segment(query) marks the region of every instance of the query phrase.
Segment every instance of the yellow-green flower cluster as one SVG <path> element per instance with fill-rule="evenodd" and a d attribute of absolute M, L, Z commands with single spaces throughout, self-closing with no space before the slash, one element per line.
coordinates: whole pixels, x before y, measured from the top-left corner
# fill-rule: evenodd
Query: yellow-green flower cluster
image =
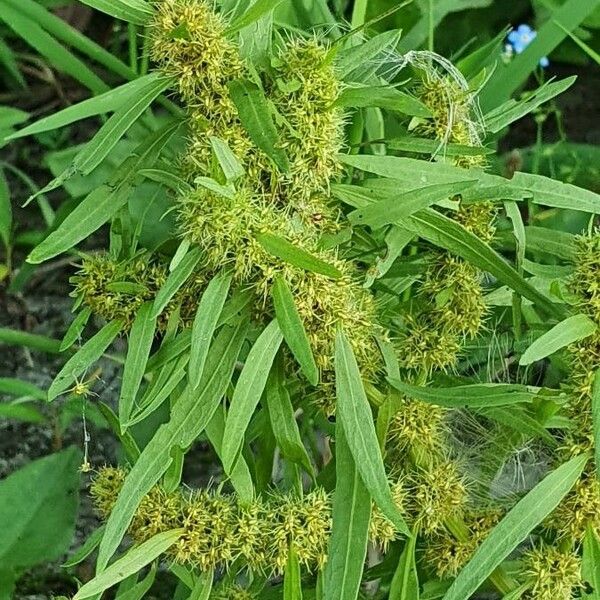
<path fill-rule="evenodd" d="M 235 496 L 204 490 L 188 494 L 179 491 L 168 492 L 157 485 L 142 499 L 128 531 L 135 543 L 142 543 L 157 534 L 177 527 L 184 530 L 180 539 L 169 551 L 169 556 L 178 563 L 190 565 L 203 571 L 227 567 L 240 558 L 253 571 L 270 575 L 283 574 L 291 547 L 294 551 L 300 564 L 308 571 L 320 570 L 325 563 L 331 520 L 331 504 L 328 495 L 320 488 L 300 497 L 276 493 L 265 498 L 246 503 L 239 502 Z M 91 485 L 90 492 L 101 518 L 107 518 L 113 507 L 126 475 L 122 469 L 108 467 L 99 470 Z"/>
<path fill-rule="evenodd" d="M 575 592 L 582 588 L 581 567 L 579 558 L 575 553 L 562 551 L 554 546 L 544 544 L 526 553 L 524 557 L 525 569 L 525 574 L 531 585 L 525 597 L 528 600 L 573 600 Z"/>
<path fill-rule="evenodd" d="M 84 257 L 79 271 L 70 279 L 74 287 L 72 294 L 84 305 L 89 307 L 93 313 L 107 320 L 120 319 L 124 322 L 126 330 L 130 327 L 138 311 L 143 303 L 154 300 L 156 295 L 167 279 L 168 270 L 165 264 L 148 254 L 142 254 L 127 260 L 117 260 L 107 253 L 99 253 Z M 196 311 L 198 294 L 205 282 L 201 275 L 196 275 L 183 286 L 165 309 L 158 322 L 159 329 L 163 329 L 176 306 L 179 310 L 179 316 L 184 326 L 190 324 Z"/>
<path fill-rule="evenodd" d="M 315 39 L 281 41 L 270 73 L 257 74 L 241 57 L 240 47 L 227 34 L 227 23 L 205 0 L 168 0 L 160 4 L 149 30 L 152 54 L 161 70 L 174 79 L 190 116 L 190 141 L 183 160 L 193 190 L 182 192 L 177 203 L 179 228 L 182 236 L 203 250 L 202 273 L 207 280 L 220 269 L 231 269 L 236 284 L 255 290 L 259 306 L 254 315 L 263 318 L 272 316 L 273 310 L 269 298 L 275 276 L 280 275 L 291 289 L 308 334 L 324 386 L 319 399 L 326 410 L 332 411 L 332 376 L 333 342 L 338 324 L 342 323 L 349 337 L 366 380 L 377 379 L 382 361 L 374 337 L 379 333 L 373 296 L 360 285 L 360 272 L 355 264 L 341 259 L 336 249 L 322 250 L 319 245 L 323 232 L 337 232 L 340 211 L 331 200 L 329 192 L 330 182 L 341 171 L 337 156 L 343 144 L 343 111 L 335 105 L 341 91 L 341 84 L 331 60 L 328 46 Z M 290 167 L 288 172 L 280 172 L 262 150 L 256 147 L 242 125 L 235 105 L 230 95 L 230 84 L 241 77 L 259 82 L 271 108 L 279 135 L 279 149 L 286 153 Z M 275 235 L 337 268 L 343 276 L 336 280 L 293 266 L 267 252 L 256 238 L 265 233 Z M 215 136 L 227 143 L 246 173 L 225 190 L 209 190 L 194 183 L 198 176 L 223 179 L 215 169 L 217 162 L 211 148 L 210 136 Z"/>

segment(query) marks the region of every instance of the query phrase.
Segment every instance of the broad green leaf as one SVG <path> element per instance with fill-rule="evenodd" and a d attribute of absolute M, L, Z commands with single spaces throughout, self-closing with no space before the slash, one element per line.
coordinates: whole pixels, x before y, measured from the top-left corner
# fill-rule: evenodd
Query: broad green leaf
<path fill-rule="evenodd" d="M 88 5 L 95 9 L 122 20 L 138 25 L 146 25 L 154 11 L 152 5 L 143 0 L 82 0 L 83 3 Z"/>
<path fill-rule="evenodd" d="M 444 388 L 440 388 L 428 386 L 417 386 L 405 383 L 397 379 L 388 378 L 389 383 L 396 389 L 412 398 L 438 405 L 457 408 L 462 407 L 481 407 L 500 406 L 518 403 L 530 403 L 539 394 L 539 389 L 529 387 L 524 385 L 510 384 L 475 384 Z"/>
<path fill-rule="evenodd" d="M 96 529 L 88 536 L 83 545 L 79 547 L 61 567 L 66 568 L 70 568 L 80 563 L 88 557 L 96 548 L 99 544 L 104 532 L 104 525 L 102 525 Z"/>
<path fill-rule="evenodd" d="M 80 588 L 72 600 L 81 600 L 97 595 L 131 575 L 136 573 L 161 555 L 173 545 L 184 534 L 184 529 L 174 529 L 169 531 L 160 533 L 139 545 L 132 548 L 121 558 L 116 561 L 90 581 Z"/>
<path fill-rule="evenodd" d="M 147 77 L 141 77 L 132 81 L 54 113 L 35 122 L 9 136 L 9 140 L 54 130 L 84 119 L 114 111 L 125 104 L 130 102 L 148 82 Z"/>
<path fill-rule="evenodd" d="M 534 341 L 521 356 L 519 363 L 521 365 L 527 365 L 547 357 L 568 345 L 592 335 L 597 330 L 597 325 L 590 318 L 583 314 L 577 314 L 562 321 Z"/>
<path fill-rule="evenodd" d="M 286 343 L 292 352 L 309 382 L 313 385 L 317 385 L 319 380 L 319 373 L 305 329 L 295 304 L 293 295 L 284 279 L 279 276 L 275 280 L 272 291 L 276 317 L 283 334 Z"/>
<path fill-rule="evenodd" d="M 154 73 L 141 78 L 145 80 L 129 94 L 127 100 L 123 102 L 84 148 L 76 157 L 71 168 L 75 172 L 80 172 L 86 175 L 95 169 L 110 152 L 125 133 L 159 95 L 173 83 L 172 79 L 166 78 L 159 73 Z"/>
<path fill-rule="evenodd" d="M 399 533 L 409 536 L 410 533 L 400 512 L 393 499 L 386 474 L 371 412 L 358 367 L 351 346 L 341 328 L 336 335 L 335 354 L 336 389 L 337 395 L 337 417 L 343 426 L 345 437 L 364 484 L 383 513 L 395 526 Z"/>
<path fill-rule="evenodd" d="M 267 13 L 275 9 L 283 0 L 255 0 L 245 12 L 232 22 L 226 31 L 226 35 L 231 35 L 252 24 L 259 20 Z"/>
<path fill-rule="evenodd" d="M 71 385 L 95 362 L 100 358 L 122 330 L 123 324 L 121 320 L 113 320 L 107 324 L 97 333 L 84 344 L 67 362 L 56 376 L 49 388 L 48 393 L 48 401 L 52 401 L 58 396 L 68 390 Z"/>
<path fill-rule="evenodd" d="M 422 117 L 426 118 L 431 116 L 430 110 L 420 101 L 416 98 L 402 92 L 391 86 L 363 86 L 359 87 L 348 87 L 344 89 L 334 104 L 343 107 L 353 107 L 357 108 L 376 107 L 413 116 Z"/>
<path fill-rule="evenodd" d="M 238 356 L 246 335 L 248 325 L 246 320 L 240 319 L 235 327 L 224 327 L 214 341 L 209 352 L 202 383 L 197 393 L 188 388 L 176 402 L 171 412 L 170 420 L 161 426 L 146 446 L 128 474 L 106 525 L 106 531 L 100 545 L 96 572 L 102 572 L 123 538 L 141 500 L 159 480 L 169 467 L 172 460 L 170 449 L 176 445 L 186 449 L 204 429 L 212 418 L 230 382 Z"/>
<path fill-rule="evenodd" d="M 3 568 L 13 568 L 20 569 L 57 559 L 68 550 L 74 531 L 78 502 L 80 453 L 72 447 L 66 450 L 35 460 L 8 476 L 0 482 L 0 521 L 2 525 L 2 534 L 0 538 L 0 563 Z"/>
<path fill-rule="evenodd" d="M 64 220 L 57 229 L 50 233 L 30 254 L 27 260 L 29 263 L 38 264 L 72 248 L 111 219 L 127 202 L 133 188 L 133 183 L 142 165 L 152 163 L 180 126 L 180 122 L 173 122 L 153 133 L 136 148 L 132 156 L 128 157 L 115 172 L 114 176 L 105 184 L 91 192 Z"/>
<path fill-rule="evenodd" d="M 300 565 L 294 548 L 290 545 L 287 562 L 284 574 L 283 591 L 283 600 L 302 600 L 303 596 L 302 592 L 301 575 Z"/>
<path fill-rule="evenodd" d="M 282 172 L 287 173 L 289 169 L 289 162 L 285 152 L 280 145 L 279 135 L 272 117 L 272 111 L 264 92 L 255 84 L 247 80 L 240 80 L 229 82 L 229 91 L 232 99 L 237 108 L 240 120 L 252 140 L 275 164 Z"/>
<path fill-rule="evenodd" d="M 342 274 L 336 267 L 324 261 L 303 249 L 298 247 L 279 236 L 268 233 L 255 234 L 256 239 L 267 252 L 284 261 L 297 267 L 313 272 L 321 274 L 334 279 L 340 278 Z"/>
<path fill-rule="evenodd" d="M 143 378 L 154 338 L 156 327 L 156 318 L 151 315 L 152 303 L 146 302 L 140 308 L 132 325 L 128 341 L 128 349 L 124 367 L 119 402 L 119 420 L 123 431 L 129 419 L 135 403 L 136 396 Z"/>
<path fill-rule="evenodd" d="M 550 473 L 513 507 L 481 544 L 469 562 L 461 571 L 442 600 L 464 600 L 471 597 L 501 562 L 525 540 L 529 535 L 557 506 L 570 490 L 580 476 L 588 459 L 587 455 L 581 455 L 565 463 Z"/>
<path fill-rule="evenodd" d="M 547 82 L 523 100 L 519 101 L 512 99 L 485 115 L 485 121 L 486 129 L 493 133 L 497 133 L 515 121 L 532 112 L 543 103 L 547 102 L 556 96 L 564 92 L 574 84 L 577 77 L 573 76 L 557 82 Z"/>
<path fill-rule="evenodd" d="M 91 308 L 85 306 L 77 315 L 69 327 L 60 345 L 60 350 L 64 351 L 71 347 L 80 337 L 82 332 L 90 318 L 92 313 Z"/>
<path fill-rule="evenodd" d="M 227 182 L 232 182 L 244 176 L 245 171 L 243 166 L 225 141 L 216 137 L 210 137 L 211 144 L 213 151 L 222 170 Z"/>
<path fill-rule="evenodd" d="M 0 20 L 4 21 L 24 42 L 31 46 L 60 71 L 72 77 L 96 94 L 103 93 L 110 88 L 82 61 L 76 57 L 50 35 L 34 20 L 28 17 L 20 7 L 17 0 L 3 0 L 2 9 L 0 13 Z"/>
<path fill-rule="evenodd" d="M 600 369 L 596 369 L 592 391 L 592 410 L 594 439 L 594 454 L 596 464 L 600 464 Z M 600 587 L 598 587 L 598 594 L 600 597 Z"/>
<path fill-rule="evenodd" d="M 231 282 L 231 276 L 220 275 L 211 280 L 201 298 L 192 327 L 192 333 L 189 363 L 189 379 L 192 389 L 197 389 L 201 380 L 208 351 L 228 294 Z"/>
<path fill-rule="evenodd" d="M 309 475 L 314 476 L 312 465 L 301 438 L 289 393 L 285 385 L 283 366 L 281 360 L 276 360 L 267 380 L 265 398 L 272 430 L 278 445 L 284 457 L 302 466 Z"/>
<path fill-rule="evenodd" d="M 246 430 L 265 388 L 266 382 L 274 360 L 283 339 L 282 333 L 276 320 L 273 320 L 264 330 L 255 342 L 248 355 L 232 396 L 225 427 L 222 452 L 223 465 L 226 473 L 230 474 L 242 447 Z"/>
<path fill-rule="evenodd" d="M 389 600 L 419 600 L 419 585 L 418 576 L 415 559 L 415 549 L 417 536 L 414 531 L 412 537 L 407 540 L 401 556 L 390 587 Z"/>
<path fill-rule="evenodd" d="M 168 275 L 167 279 L 157 294 L 152 308 L 151 315 L 154 318 L 158 317 L 163 311 L 181 287 L 189 278 L 200 261 L 202 254 L 200 248 L 192 248 L 179 263 L 175 269 Z"/>
<path fill-rule="evenodd" d="M 0 167 L 0 240 L 4 245 L 7 250 L 10 246 L 12 223 L 12 213 L 10 191 L 3 171 Z"/>
<path fill-rule="evenodd" d="M 600 543 L 593 528 L 588 526 L 583 543 L 583 551 L 581 573 L 582 579 L 588 584 L 591 589 L 590 593 L 584 593 L 583 597 L 587 600 L 600 600 Z"/>
<path fill-rule="evenodd" d="M 336 486 L 333 499 L 332 518 L 332 529 L 329 542 L 328 557 L 323 576 L 324 584 L 323 600 L 356 600 L 359 593 L 367 549 L 368 535 L 372 504 L 370 495 L 362 479 L 345 436 L 344 429 L 339 421 L 336 425 L 335 446 L 336 474 Z"/>
<path fill-rule="evenodd" d="M 457 255 L 483 270 L 490 273 L 503 283 L 546 310 L 551 314 L 561 316 L 563 312 L 538 291 L 527 283 L 519 273 L 488 245 L 455 221 L 431 209 L 426 209 L 402 221 L 402 225 L 416 234 L 441 247 Z"/>
<path fill-rule="evenodd" d="M 477 180 L 441 184 L 428 186 L 382 200 L 351 212 L 348 216 L 350 221 L 354 225 L 365 225 L 377 229 L 389 224 L 397 222 L 423 209 L 459 194 L 476 184 Z"/>
<path fill-rule="evenodd" d="M 544 176 L 520 172 L 516 172 L 511 181 L 516 186 L 531 192 L 534 203 L 545 206 L 575 210 L 591 213 L 600 213 L 600 194 L 569 184 L 558 181 Z"/>
<path fill-rule="evenodd" d="M 8 378 L 0 377 L 0 394 L 6 394 L 21 397 L 30 397 L 37 400 L 44 401 L 47 399 L 47 395 L 45 391 L 33 384 L 16 378 Z"/>

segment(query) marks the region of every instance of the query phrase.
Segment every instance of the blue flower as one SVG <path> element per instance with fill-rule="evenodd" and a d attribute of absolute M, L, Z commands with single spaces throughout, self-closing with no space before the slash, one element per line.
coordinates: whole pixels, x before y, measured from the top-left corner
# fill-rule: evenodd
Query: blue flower
<path fill-rule="evenodd" d="M 516 55 L 522 53 L 537 36 L 537 32 L 528 25 L 524 24 L 520 24 L 517 29 L 513 30 L 508 34 L 507 39 L 508 43 Z M 547 57 L 542 57 L 540 60 L 540 65 L 544 68 L 549 67 L 549 61 Z"/>

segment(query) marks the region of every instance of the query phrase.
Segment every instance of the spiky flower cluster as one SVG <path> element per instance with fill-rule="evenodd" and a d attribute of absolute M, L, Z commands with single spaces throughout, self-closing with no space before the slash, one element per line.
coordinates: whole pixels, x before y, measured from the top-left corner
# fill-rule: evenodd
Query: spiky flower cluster
<path fill-rule="evenodd" d="M 169 554 L 176 562 L 193 566 L 203 571 L 218 568 L 226 568 L 239 558 L 253 571 L 272 575 L 284 572 L 290 548 L 294 550 L 300 564 L 309 571 L 321 569 L 325 562 L 331 519 L 331 505 L 329 497 L 322 489 L 317 489 L 301 497 L 276 493 L 246 504 L 239 502 L 235 496 L 204 490 L 188 494 L 179 491 L 168 492 L 156 485 L 143 499 L 138 508 L 128 532 L 136 543 L 142 543 L 156 534 L 176 528 L 183 528 L 184 532 L 176 544 L 169 549 Z M 122 469 L 108 467 L 99 470 L 91 485 L 90 492 L 101 518 L 107 518 L 115 503 L 126 474 Z"/>
<path fill-rule="evenodd" d="M 118 260 L 107 253 L 98 253 L 84 258 L 79 271 L 70 279 L 74 287 L 72 294 L 82 303 L 90 308 L 93 313 L 107 320 L 119 319 L 124 322 L 125 330 L 130 327 L 137 313 L 144 302 L 153 301 L 156 295 L 167 279 L 167 267 L 156 258 L 148 254 L 141 254 L 130 259 Z M 185 326 L 193 320 L 197 305 L 198 292 L 203 288 L 205 282 L 201 275 L 196 275 L 187 282 L 164 310 L 158 321 L 158 328 L 162 330 L 175 308 L 179 309 L 181 322 Z"/>
<path fill-rule="evenodd" d="M 178 224 L 182 236 L 203 250 L 202 274 L 208 279 L 221 268 L 230 268 L 237 284 L 255 290 L 260 308 L 256 317 L 271 317 L 273 310 L 268 300 L 275 276 L 280 275 L 291 289 L 308 334 L 323 380 L 321 403 L 328 412 L 333 408 L 331 389 L 333 345 L 337 324 L 343 323 L 367 380 L 376 379 L 381 362 L 374 336 L 380 333 L 372 295 L 359 284 L 360 272 L 354 263 L 340 259 L 337 249 L 322 250 L 319 245 L 322 234 L 338 230 L 339 211 L 329 196 L 330 181 L 341 171 L 337 158 L 343 142 L 343 111 L 335 105 L 342 88 L 326 45 L 315 39 L 281 41 L 269 72 L 258 74 L 246 64 L 236 43 L 227 37 L 227 22 L 205 0 L 168 0 L 160 4 L 149 30 L 153 56 L 164 74 L 176 78 L 178 89 L 190 115 L 190 139 L 183 163 L 193 190 L 182 192 L 178 200 Z M 280 137 L 277 149 L 285 153 L 289 169 L 281 171 L 255 143 L 242 125 L 231 91 L 233 82 L 242 78 L 250 80 L 264 92 Z M 343 276 L 336 280 L 291 265 L 266 251 L 258 238 L 265 233 L 275 235 L 337 268 Z M 212 135 L 225 142 L 243 168 L 244 174 L 221 189 L 201 187 L 195 180 L 199 176 L 225 183 L 211 144 Z"/>
<path fill-rule="evenodd" d="M 542 545 L 526 553 L 524 559 L 526 576 L 531 583 L 531 587 L 526 596 L 527 600 L 572 600 L 574 593 L 582 587 L 581 570 L 580 560 L 576 554 L 562 551 L 554 546 Z"/>

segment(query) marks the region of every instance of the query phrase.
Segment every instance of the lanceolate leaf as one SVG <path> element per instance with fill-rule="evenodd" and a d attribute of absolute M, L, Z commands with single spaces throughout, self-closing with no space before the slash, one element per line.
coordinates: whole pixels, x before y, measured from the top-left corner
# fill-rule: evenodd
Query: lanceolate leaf
<path fill-rule="evenodd" d="M 152 16 L 153 12 L 153 8 L 149 3 L 144 0 L 81 0 L 86 4 L 96 9 L 119 19 L 138 25 L 145 25 Z"/>
<path fill-rule="evenodd" d="M 366 225 L 374 229 L 380 228 L 388 224 L 397 222 L 417 212 L 460 193 L 477 183 L 477 180 L 453 183 L 433 185 L 414 190 L 371 204 L 364 208 L 360 208 L 350 213 L 349 218 L 353 225 Z"/>
<path fill-rule="evenodd" d="M 373 421 L 373 416 L 363 386 L 358 366 L 351 347 L 341 328 L 336 335 L 335 354 L 335 364 L 337 403 L 337 417 L 343 426 L 345 437 L 364 484 L 381 510 L 396 527 L 399 532 L 408 536 L 410 533 L 402 516 L 392 497 Z"/>
<path fill-rule="evenodd" d="M 231 472 L 243 444 L 245 433 L 256 407 L 265 388 L 266 382 L 274 360 L 283 339 L 282 333 L 276 320 L 274 320 L 264 330 L 254 344 L 249 353 L 235 388 L 226 422 L 222 452 L 223 465 L 227 474 Z"/>
<path fill-rule="evenodd" d="M 389 600 L 419 600 L 419 584 L 415 558 L 415 550 L 417 535 L 413 531 L 413 536 L 407 540 L 391 584 L 390 589 Z"/>
<path fill-rule="evenodd" d="M 332 530 L 329 543 L 328 558 L 323 575 L 324 583 L 323 600 L 356 600 L 360 588 L 367 548 L 369 524 L 371 515 L 371 497 L 363 482 L 352 453 L 348 445 L 342 425 L 339 421 L 336 425 L 335 449 L 336 463 L 336 489 L 334 493 L 333 506 Z"/>
<path fill-rule="evenodd" d="M 340 106 L 347 107 L 363 108 L 370 107 L 378 107 L 392 111 L 396 111 L 404 114 L 426 118 L 431 116 L 430 110 L 419 100 L 392 87 L 386 86 L 365 86 L 361 87 L 347 87 L 341 94 L 335 104 Z"/>
<path fill-rule="evenodd" d="M 154 302 L 151 314 L 155 318 L 159 316 L 173 297 L 181 287 L 188 279 L 194 270 L 201 258 L 201 252 L 199 248 L 194 248 L 187 253 L 177 266 L 170 274 L 162 287 L 157 294 Z"/>
<path fill-rule="evenodd" d="M 235 80 L 228 84 L 231 97 L 236 106 L 241 121 L 253 141 L 275 164 L 284 173 L 289 172 L 289 163 L 286 153 L 280 146 L 279 136 L 271 114 L 271 108 L 262 90 L 255 84 L 247 80 Z"/>
<path fill-rule="evenodd" d="M 336 279 L 341 277 L 342 273 L 334 266 L 322 260 L 303 249 L 298 247 L 279 236 L 268 233 L 255 234 L 256 239 L 266 251 L 282 260 L 300 268 Z"/>
<path fill-rule="evenodd" d="M 142 305 L 137 314 L 133 323 L 129 337 L 127 354 L 124 367 L 119 403 L 119 420 L 123 430 L 128 421 L 134 406 L 136 396 L 144 375 L 156 328 L 156 317 L 151 316 L 152 304 L 148 302 Z"/>
<path fill-rule="evenodd" d="M 552 472 L 516 504 L 481 544 L 470 561 L 462 570 L 442 600 L 464 600 L 471 597 L 493 571 L 558 505 L 580 476 L 587 461 L 587 456 L 581 455 L 562 465 Z"/>
<path fill-rule="evenodd" d="M 105 570 L 101 572 L 93 579 L 80 588 L 73 600 L 82 600 L 99 594 L 133 574 L 137 572 L 157 558 L 172 546 L 184 533 L 184 529 L 175 529 L 160 533 L 139 545 L 131 549 L 122 557 Z"/>
<path fill-rule="evenodd" d="M 600 464 L 600 368 L 598 368 L 595 373 L 592 391 L 592 412 L 594 436 L 594 448 L 596 464 Z M 600 600 L 600 587 L 598 587 L 597 592 Z M 599 476 L 597 471 L 595 476 Z"/>
<path fill-rule="evenodd" d="M 438 405 L 452 407 L 481 407 L 500 406 L 518 403 L 527 403 L 532 401 L 536 396 L 539 390 L 533 389 L 523 385 L 501 384 L 478 384 L 459 386 L 447 388 L 439 388 L 428 386 L 417 386 L 405 383 L 397 379 L 389 378 L 389 382 L 393 387 L 412 398 Z"/>
<path fill-rule="evenodd" d="M 131 156 L 124 161 L 107 184 L 101 186 L 92 192 L 68 215 L 62 223 L 31 252 L 27 261 L 34 264 L 40 263 L 66 251 L 73 247 L 103 225 L 125 205 L 131 193 L 134 181 L 142 165 L 153 162 L 174 133 L 180 127 L 180 122 L 174 122 L 152 134 L 139 145 Z"/>
<path fill-rule="evenodd" d="M 224 327 L 211 346 L 202 383 L 197 393 L 188 388 L 174 405 L 169 422 L 161 426 L 147 445 L 129 473 L 106 525 L 106 531 L 100 545 L 97 566 L 98 573 L 104 570 L 110 558 L 118 547 L 140 502 L 170 466 L 172 460 L 170 449 L 177 444 L 181 448 L 187 448 L 203 430 L 210 421 L 230 382 L 234 367 L 247 332 L 247 321 L 241 320 L 233 327 Z"/>
<path fill-rule="evenodd" d="M 590 318 L 583 314 L 579 314 L 570 317 L 559 323 L 532 343 L 523 354 L 519 362 L 520 365 L 528 365 L 549 356 L 559 350 L 572 343 L 585 338 L 593 334 L 597 330 L 597 325 Z"/>
<path fill-rule="evenodd" d="M 189 378 L 191 387 L 196 390 L 200 383 L 209 347 L 229 291 L 231 276 L 216 276 L 208 285 L 200 301 L 193 324 L 189 364 Z"/>
<path fill-rule="evenodd" d="M 229 147 L 227 143 L 221 139 L 216 137 L 211 137 L 210 140 L 213 151 L 222 170 L 227 182 L 234 181 L 238 179 L 244 175 L 244 168 L 236 156 Z"/>
<path fill-rule="evenodd" d="M 304 374 L 312 385 L 317 385 L 319 378 L 319 373 L 305 329 L 295 304 L 293 296 L 288 286 L 283 278 L 277 277 L 274 283 L 272 292 L 276 317 L 286 342 L 300 366 Z"/>
<path fill-rule="evenodd" d="M 52 401 L 59 395 L 65 392 L 75 381 L 82 374 L 95 362 L 99 359 L 121 331 L 123 324 L 120 320 L 114 320 L 106 325 L 80 348 L 75 355 L 70 358 L 55 378 L 48 391 L 48 400 Z"/>

